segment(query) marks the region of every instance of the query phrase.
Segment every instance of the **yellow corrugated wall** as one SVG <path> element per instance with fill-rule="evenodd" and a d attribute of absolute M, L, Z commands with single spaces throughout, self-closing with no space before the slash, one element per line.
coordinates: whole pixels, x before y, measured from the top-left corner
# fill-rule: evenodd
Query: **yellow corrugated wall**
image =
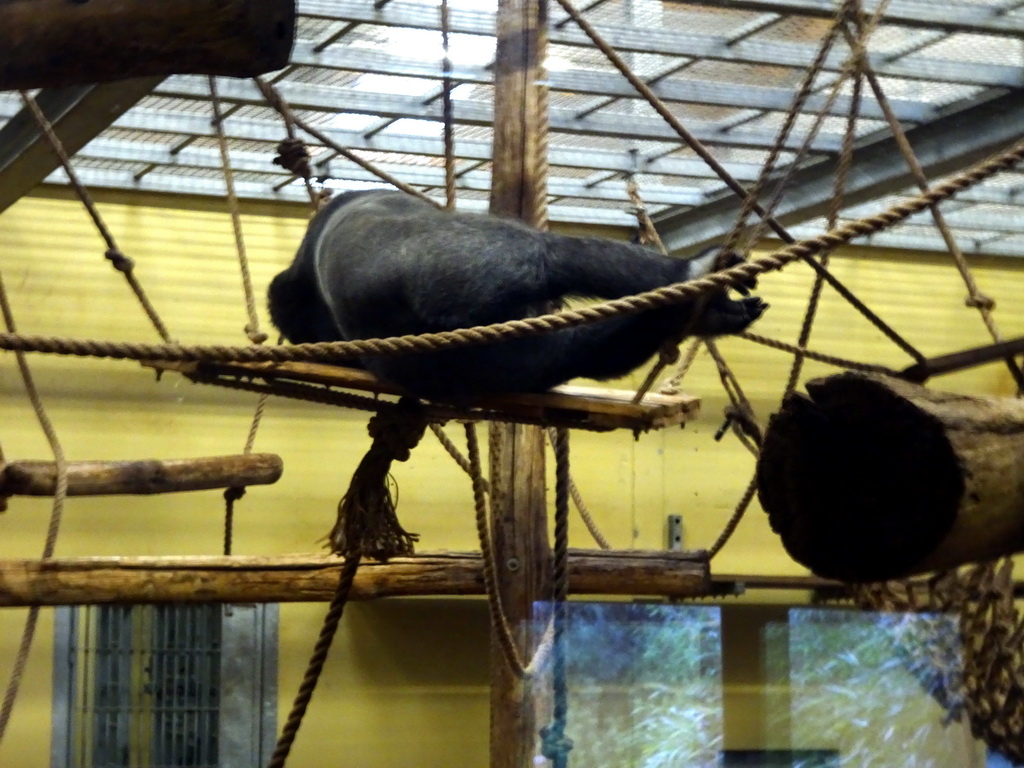
<path fill-rule="evenodd" d="M 293 764 L 316 768 L 344 763 L 366 767 L 484 765 L 487 739 L 486 627 L 483 612 L 451 600 L 396 609 L 387 605 L 352 606 L 295 749 Z M 665 515 L 684 514 L 686 546 L 705 547 L 715 539 L 750 476 L 754 461 L 731 437 L 713 442 L 724 404 L 714 367 L 702 356 L 687 379 L 686 389 L 704 398 L 703 416 L 685 429 L 646 435 L 636 442 L 630 434 L 578 435 L 574 441 L 574 473 L 600 525 L 616 547 L 663 547 Z M 239 452 L 244 444 L 255 397 L 200 387 L 169 375 L 161 381 L 133 363 L 36 356 L 29 358 L 69 459 L 179 457 Z M 0 267 L 22 332 L 149 341 L 159 340 L 119 276 L 103 259 L 104 248 L 80 206 L 61 192 L 24 199 L 0 216 Z M 244 343 L 245 314 L 229 217 L 220 202 L 103 195 L 99 206 L 175 338 L 186 343 Z M 243 555 L 317 551 L 353 469 L 367 446 L 365 414 L 276 400 L 269 406 L 255 449 L 280 453 L 286 473 L 276 486 L 249 489 L 237 512 L 235 551 Z M 836 257 L 833 270 L 864 300 L 929 355 L 986 342 L 977 314 L 963 305 L 965 289 L 947 260 L 938 256 L 858 250 Z M 145 498 L 71 499 L 57 552 L 61 555 L 213 554 L 221 550 L 222 502 L 218 491 Z M 400 513 L 407 527 L 422 534 L 422 549 L 475 549 L 470 488 L 464 477 L 430 437 L 394 472 L 401 487 Z M 43 766 L 48 760 L 50 629 L 48 617 L 40 631 L 8 737 L 0 750 L 0 765 Z M 243 221 L 259 301 L 271 276 L 289 261 L 305 227 L 304 208 L 249 205 Z M 899 366 L 909 361 L 828 289 L 811 346 L 857 359 Z M 7 459 L 48 458 L 48 450 L 24 397 L 12 354 L 0 357 L 0 441 Z M 720 572 L 797 573 L 755 507 L 715 565 Z M 721 345 L 761 414 L 771 412 L 788 374 L 788 356 L 734 339 Z M 772 305 L 755 330 L 782 339 L 795 339 L 810 283 L 809 269 L 798 265 L 762 279 L 759 291 Z M 1007 337 L 1024 334 L 1024 261 L 993 259 L 974 263 L 982 289 L 998 300 L 997 316 Z M 321 619 L 323 606 L 287 606 L 282 610 L 281 691 L 285 707 L 296 688 Z M 0 519 L 0 557 L 36 557 L 41 551 L 49 503 L 18 497 Z M 1013 386 L 1003 367 L 993 365 L 935 382 L 958 391 L 1011 395 Z M 0 675 L 11 667 L 23 611 L 4 611 L 0 633 Z M 575 545 L 588 546 L 585 529 L 574 521 L 571 533 Z M 808 365 L 808 374 L 830 373 L 824 366 Z"/>

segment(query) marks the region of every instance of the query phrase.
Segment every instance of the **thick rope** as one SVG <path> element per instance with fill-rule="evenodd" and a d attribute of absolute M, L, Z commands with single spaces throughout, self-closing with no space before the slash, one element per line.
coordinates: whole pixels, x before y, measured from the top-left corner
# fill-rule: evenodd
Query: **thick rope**
<path fill-rule="evenodd" d="M 360 157 L 352 151 L 342 147 L 325 134 L 297 116 L 274 86 L 261 78 L 255 76 L 253 80 L 270 106 L 280 113 L 288 123 L 296 125 L 330 149 L 400 190 L 438 206 L 435 200 L 422 192 Z"/>
<path fill-rule="evenodd" d="M 245 495 L 246 486 L 234 485 L 225 489 L 223 496 L 225 500 L 225 512 L 223 546 L 223 553 L 226 557 L 232 554 L 234 523 L 234 511 L 235 503 Z M 259 394 L 250 425 L 248 435 L 243 450 L 243 455 L 251 455 L 256 437 L 262 420 L 269 395 L 265 392 Z"/>
<path fill-rule="evenodd" d="M 762 431 L 757 419 L 753 406 L 745 394 L 737 378 L 719 349 L 716 341 L 710 338 L 705 340 L 705 344 L 715 363 L 724 389 L 729 397 L 732 406 L 731 417 L 759 447 L 761 440 Z"/>
<path fill-rule="evenodd" d="M 756 475 L 748 484 L 747 488 L 718 538 L 708 550 L 709 559 L 713 559 L 721 550 L 729 540 L 743 518 L 757 490 Z"/>
<path fill-rule="evenodd" d="M 852 160 L 853 146 L 861 103 L 862 91 L 861 63 L 864 58 L 864 51 L 862 47 L 853 51 L 851 59 L 844 68 L 844 76 L 851 66 L 854 71 L 853 91 L 843 144 L 838 163 L 833 195 L 830 204 L 828 223 L 830 229 L 836 226 L 843 199 L 847 177 Z M 794 390 L 807 355 L 806 346 L 810 336 L 817 310 L 824 281 L 822 273 L 818 272 L 815 277 L 795 351 L 794 357 L 786 387 L 786 395 Z M 741 402 L 736 418 L 732 419 L 731 425 L 741 441 L 756 458 L 759 451 L 761 430 L 753 418 L 749 403 L 734 382 Z M 709 550 L 709 559 L 714 558 L 729 541 L 748 510 L 757 490 L 757 477 L 755 473 L 718 538 Z M 716 349 L 710 348 L 721 373 L 722 368 Z M 737 402 L 723 376 L 723 382 L 735 406 Z M 822 256 L 822 265 L 827 266 L 828 252 Z M 744 418 L 748 418 L 753 422 L 744 428 Z M 850 3 L 846 3 L 842 9 L 845 14 Z M 873 19 L 876 23 L 880 17 L 877 13 Z M 838 89 L 834 88 L 831 95 L 838 94 Z M 778 204 L 777 194 L 772 204 Z M 822 117 L 825 113 L 826 107 L 821 112 Z"/>
<path fill-rule="evenodd" d="M 838 16 L 815 60 L 807 71 L 782 128 L 754 187 L 744 198 L 743 208 L 721 251 L 726 252 L 734 250 L 747 216 L 752 212 L 765 182 L 809 93 L 814 79 L 821 68 L 837 33 Z M 677 362 L 679 357 L 678 345 L 690 332 L 704 312 L 707 297 L 696 304 L 690 323 L 681 334 L 668 340 L 661 348 L 658 360 L 649 372 L 634 396 L 633 403 L 639 403 L 666 367 Z M 626 189 L 636 212 L 641 242 L 654 243 L 663 255 L 667 255 L 667 250 L 646 210 L 635 181 L 631 179 Z M 806 152 L 823 121 L 824 115 L 838 94 L 843 78 L 839 79 L 811 131 L 804 140 L 801 153 Z M 689 349 L 686 363 L 679 373 L 662 386 L 678 391 L 678 386 L 695 357 L 700 343 L 698 339 Z M 798 158 L 790 166 L 785 177 L 777 186 L 769 213 L 777 206 L 790 175 L 803 155 L 798 153 Z"/>
<path fill-rule="evenodd" d="M 697 338 L 692 341 L 674 373 L 659 386 L 658 392 L 662 394 L 671 395 L 679 394 L 681 391 L 681 385 L 683 380 L 695 361 L 698 354 L 703 343 L 703 339 Z"/>
<path fill-rule="evenodd" d="M 746 189 L 721 165 L 698 139 L 689 132 L 646 83 L 636 75 L 616 51 L 607 43 L 575 8 L 569 0 L 557 0 L 597 47 L 679 136 L 726 184 L 732 191 L 743 199 L 747 196 Z M 807 254 L 798 256 L 818 273 L 845 299 L 889 339 L 917 361 L 923 360 L 924 356 L 872 311 L 835 277 Z M 795 238 L 759 205 L 755 205 L 753 211 L 763 218 L 771 229 L 787 244 L 795 244 Z"/>
<path fill-rule="evenodd" d="M 215 77 L 210 75 L 209 80 L 213 118 L 227 195 L 248 320 L 243 329 L 251 343 L 259 345 L 267 341 L 268 335 L 261 331 L 242 225 L 239 201 L 236 192 L 227 139 L 223 127 L 223 115 Z M 224 537 L 223 554 L 230 555 L 232 550 L 235 502 L 243 497 L 246 490 L 244 486 L 234 485 L 224 490 L 225 508 Z M 244 449 L 245 456 L 251 454 L 268 396 L 262 393 L 257 401 Z"/>
<path fill-rule="evenodd" d="M 785 117 L 784 121 L 754 184 L 744 196 L 741 209 L 737 215 L 736 220 L 723 245 L 723 250 L 736 250 L 745 224 L 757 203 L 781 153 L 811 92 L 813 84 L 821 71 L 838 35 L 840 22 L 853 0 L 843 0 L 810 66 L 804 71 L 801 82 Z M 818 113 L 815 126 L 805 137 L 800 150 L 809 147 L 830 106 L 827 102 Z M 778 185 L 780 191 L 785 188 L 799 162 L 795 159 L 788 167 L 784 177 Z M 833 89 L 833 93 L 838 93 L 838 88 L 845 78 L 841 75 Z M 767 211 L 774 211 L 770 206 Z"/>
<path fill-rule="evenodd" d="M 716 364 L 724 388 L 732 404 L 731 409 L 727 413 L 727 424 L 732 426 L 741 442 L 756 457 L 760 448 L 762 433 L 752 406 L 742 389 L 738 381 L 719 351 L 716 343 L 711 339 L 706 339 L 705 344 Z M 747 489 L 737 505 L 715 543 L 708 550 L 710 559 L 717 555 L 729 540 L 746 514 L 757 488 L 756 475 L 748 485 Z"/>
<path fill-rule="evenodd" d="M 314 214 L 329 197 L 329 190 L 316 191 L 312 185 L 311 155 L 304 141 L 297 137 L 292 113 L 285 100 L 277 93 L 280 106 L 278 110 L 285 125 L 286 136 L 277 147 L 278 155 L 271 162 L 291 172 L 292 176 L 274 187 L 275 192 L 279 191 L 296 179 L 302 177 Z M 256 85 L 263 91 L 264 86 L 257 80 Z"/>
<path fill-rule="evenodd" d="M 969 265 L 955 237 L 937 204 L 932 204 L 929 209 L 935 224 L 942 237 L 968 291 L 966 306 L 977 308 L 992 339 L 997 343 L 1004 340 L 991 313 L 995 305 L 994 301 L 980 290 Z M 883 113 L 898 147 L 906 162 L 917 185 L 922 191 L 928 188 L 928 180 L 899 120 L 896 116 L 866 55 L 861 52 L 863 72 Z M 1024 373 L 1014 358 L 1007 357 L 1005 363 L 1018 388 L 1019 393 L 1024 392 Z M 843 29 L 852 47 L 857 42 L 847 27 Z"/>
<path fill-rule="evenodd" d="M 373 439 L 373 444 L 354 475 L 349 491 L 339 505 L 339 519 L 329 538 L 334 551 L 344 557 L 339 583 L 326 615 L 304 677 L 268 768 L 283 768 L 319 679 L 350 593 L 353 581 L 364 553 L 377 559 L 385 559 L 394 554 L 410 551 L 412 536 L 404 532 L 393 518 L 393 503 L 367 491 L 367 484 L 381 485 L 392 460 L 405 461 L 425 430 L 421 405 L 410 399 L 403 399 L 396 405 L 381 408 L 371 421 L 368 428 Z M 366 483 L 362 475 L 372 475 Z"/>
<path fill-rule="evenodd" d="M 266 768 L 283 768 L 294 742 L 326 661 L 351 590 L 352 584 L 362 558 L 358 551 L 347 553 L 342 567 L 339 582 L 320 631 L 313 653 L 288 717 L 277 742 L 273 755 L 268 763 Z"/>
<path fill-rule="evenodd" d="M 231 361 L 236 362 L 333 361 L 371 354 L 396 354 L 433 351 L 445 347 L 480 344 L 544 333 L 691 300 L 704 294 L 745 283 L 761 274 L 780 269 L 795 260 L 804 259 L 846 244 L 856 238 L 882 231 L 929 207 L 1020 163 L 1024 158 L 1024 140 L 1009 149 L 912 198 L 907 199 L 871 216 L 846 222 L 827 232 L 793 243 L 768 254 L 692 281 L 674 284 L 633 296 L 567 311 L 447 332 L 376 339 L 273 347 L 210 345 L 159 345 L 58 338 L 0 332 L 0 349 L 120 359 L 183 361 Z"/>
<path fill-rule="evenodd" d="M 404 530 L 396 514 L 396 496 L 392 491 L 394 483 L 389 472 L 394 461 L 408 461 L 425 432 L 427 424 L 425 408 L 418 400 L 405 395 L 396 404 L 380 402 L 378 410 L 370 419 L 367 428 L 373 442 L 353 474 L 349 487 L 338 506 L 337 520 L 328 537 L 330 548 L 334 553 L 343 555 L 357 550 L 363 555 L 383 562 L 393 557 L 413 554 L 418 535 Z"/>
<path fill-rule="evenodd" d="M 491 622 L 504 658 L 515 675 L 519 677 L 524 676 L 526 669 L 513 635 L 508 618 L 505 612 L 495 576 L 494 553 L 487 522 L 488 512 L 485 483 L 481 464 L 479 446 L 475 425 L 471 422 L 464 425 L 467 442 L 468 459 L 474 497 L 476 527 L 482 555 L 483 576 Z"/>
<path fill-rule="evenodd" d="M 157 311 L 134 274 L 134 261 L 123 254 L 105 223 L 89 193 L 78 177 L 63 144 L 54 131 L 52 125 L 39 107 L 33 96 L 25 91 L 19 91 L 20 95 L 25 106 L 30 111 L 46 138 L 75 191 L 107 247 L 105 256 L 117 271 L 122 273 L 150 321 L 162 339 L 169 344 L 173 341 Z"/>
<path fill-rule="evenodd" d="M 222 111 L 215 76 L 208 76 L 214 125 L 226 188 L 226 193 L 240 270 L 247 314 L 248 322 L 244 329 L 247 336 L 252 343 L 261 344 L 267 340 L 268 336 L 260 330 L 255 297 L 242 226 L 239 202 L 236 191 L 227 140 L 224 132 Z"/>
<path fill-rule="evenodd" d="M 568 480 L 570 497 L 575 505 L 580 516 L 591 536 L 601 549 L 607 550 L 611 549 L 611 545 L 602 533 L 593 518 L 571 473 Z M 558 429 L 550 426 L 547 430 L 547 436 L 553 450 L 556 450 L 558 435 Z"/>
<path fill-rule="evenodd" d="M 570 494 L 583 522 L 599 547 L 606 550 L 611 549 L 611 545 L 602 533 L 594 520 L 578 486 L 570 476 Z M 474 471 L 470 462 L 447 435 L 441 426 L 432 422 L 429 427 L 449 455 L 463 471 L 472 478 Z M 490 485 L 486 478 L 480 476 L 485 495 L 490 493 Z M 548 428 L 547 432 L 549 439 L 553 445 L 554 433 L 554 428 Z"/>
<path fill-rule="evenodd" d="M 16 353 L 16 360 L 25 390 L 54 457 L 56 470 L 56 483 L 42 557 L 45 561 L 53 556 L 59 533 L 68 487 L 68 474 L 66 457 L 54 427 L 45 409 L 24 353 Z M 30 606 L 21 637 L 16 657 L 0 708 L 0 743 L 2 743 L 12 714 L 33 642 L 41 606 Z M 0 274 L 0 313 L 9 332 L 16 332 L 16 324 L 3 281 Z"/>
<path fill-rule="evenodd" d="M 568 546 L 569 481 L 569 442 L 567 429 L 559 428 L 556 432 L 554 447 L 556 466 L 554 537 L 552 552 L 553 557 L 552 644 L 552 685 L 553 693 L 552 722 L 541 730 L 541 754 L 552 762 L 555 768 L 566 768 L 573 741 L 565 735 L 568 716 L 567 646 L 568 617 Z"/>
<path fill-rule="evenodd" d="M 533 216 L 530 222 L 535 228 L 544 230 L 548 228 L 549 215 L 548 211 L 549 149 L 549 101 L 548 74 L 545 66 L 548 44 L 547 3 L 543 2 L 538 4 L 540 17 L 537 23 L 536 39 L 538 48 L 535 59 L 539 64 L 538 81 L 533 89 L 537 100 L 536 108 L 537 112 L 536 131 L 534 136 L 533 155 L 529 169 L 529 178 L 534 185 Z"/>
<path fill-rule="evenodd" d="M 850 370 L 894 376 L 898 375 L 898 371 L 886 366 L 855 361 L 821 352 L 750 332 L 746 331 L 736 335 L 736 337 L 774 349 L 837 367 Z"/>
<path fill-rule="evenodd" d="M 797 168 L 801 166 L 809 153 L 813 142 L 823 126 L 825 118 L 832 109 L 848 79 L 859 77 L 861 53 L 854 48 L 844 62 L 839 75 L 833 83 L 826 98 L 791 162 L 787 165 L 782 180 L 776 184 L 769 200 L 765 207 L 769 215 L 760 217 L 748 236 L 751 243 L 759 242 L 769 225 L 771 216 L 781 203 L 789 183 Z M 921 354 L 902 339 L 889 334 L 890 330 L 860 308 L 866 306 L 840 283 L 835 283 L 826 265 L 827 259 L 816 263 L 811 260 L 807 261 L 815 270 L 817 278 L 828 281 L 850 304 L 860 311 L 882 332 L 914 358 Z M 846 0 L 835 16 L 831 31 L 835 36 L 843 27 L 842 18 L 852 12 L 852 8 L 856 0 Z M 864 30 L 865 43 L 881 19 L 889 0 L 882 0 Z M 859 105 L 855 97 L 851 102 L 851 109 L 859 111 Z M 833 208 L 837 201 L 831 200 Z M 790 113 L 795 119 L 796 113 Z M 845 171 L 839 170 L 841 176 Z"/>
<path fill-rule="evenodd" d="M 855 75 L 853 79 L 853 90 L 840 154 L 834 181 L 833 194 L 830 202 L 827 221 L 828 228 L 833 228 L 837 225 L 844 198 L 849 171 L 852 164 L 854 142 L 856 138 L 856 127 L 860 112 L 863 89 L 863 70 L 866 59 L 866 37 L 856 41 L 856 46 L 851 45 L 853 52 L 851 59 L 854 63 Z M 794 391 L 801 375 L 804 362 L 807 356 L 804 351 L 810 338 L 820 301 L 824 280 L 816 273 L 796 345 L 800 351 L 795 355 L 784 392 L 786 396 Z M 827 252 L 821 256 L 821 263 L 827 267 L 829 255 Z"/>
<path fill-rule="evenodd" d="M 448 436 L 442 427 L 436 423 L 430 423 L 428 427 L 438 440 L 448 454 L 464 472 L 472 478 L 473 474 L 473 469 L 470 461 L 458 448 Z M 489 494 L 489 484 L 485 478 L 481 477 L 481 479 L 484 484 L 484 492 Z"/>
<path fill-rule="evenodd" d="M 453 67 L 449 52 L 450 38 L 450 17 L 448 0 L 441 0 L 440 11 L 443 57 L 442 62 L 442 103 L 445 183 L 445 208 L 453 210 L 456 204 L 456 179 L 454 139 L 454 119 L 452 93 L 453 87 L 452 71 Z"/>
<path fill-rule="evenodd" d="M 679 355 L 678 348 L 683 339 L 696 325 L 705 310 L 706 301 L 699 301 L 693 308 L 689 320 L 684 327 L 664 341 L 660 346 L 657 359 L 634 394 L 632 404 L 639 404 L 651 389 L 664 369 L 678 361 Z M 631 177 L 627 184 L 627 193 L 631 201 L 637 221 L 640 244 L 653 244 L 662 255 L 667 255 L 667 250 L 649 214 L 639 191 L 639 187 L 635 179 Z"/>

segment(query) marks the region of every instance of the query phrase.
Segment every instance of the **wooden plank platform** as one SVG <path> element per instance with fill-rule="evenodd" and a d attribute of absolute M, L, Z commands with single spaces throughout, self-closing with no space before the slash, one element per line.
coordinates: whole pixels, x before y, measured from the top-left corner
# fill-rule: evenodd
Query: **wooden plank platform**
<path fill-rule="evenodd" d="M 639 404 L 631 403 L 634 392 L 607 388 L 564 385 L 543 394 L 509 394 L 475 400 L 465 406 L 442 403 L 427 403 L 428 411 L 436 421 L 457 420 L 492 420 L 598 430 L 629 429 L 637 433 L 683 424 L 697 417 L 700 405 L 700 398 L 683 394 L 675 395 L 647 394 Z M 317 363 L 187 363 L 148 361 L 144 365 L 162 371 L 176 371 L 198 383 L 233 386 L 248 382 L 247 388 L 287 397 L 328 401 L 317 394 L 336 389 L 355 391 L 377 397 L 382 396 L 396 397 L 407 393 L 397 387 L 378 379 L 365 370 Z"/>
<path fill-rule="evenodd" d="M 328 602 L 335 592 L 343 559 L 335 556 L 297 555 L 269 557 L 236 556 L 148 557 L 87 557 L 0 561 L 0 606 L 175 602 Z M 628 550 L 576 550 L 569 550 L 569 583 L 572 594 L 586 594 L 691 597 L 708 595 L 711 587 L 708 553 Z M 351 599 L 368 599 L 392 596 L 484 595 L 483 562 L 480 552 L 464 553 L 438 552 L 398 558 L 386 562 L 364 561 L 354 580 Z"/>

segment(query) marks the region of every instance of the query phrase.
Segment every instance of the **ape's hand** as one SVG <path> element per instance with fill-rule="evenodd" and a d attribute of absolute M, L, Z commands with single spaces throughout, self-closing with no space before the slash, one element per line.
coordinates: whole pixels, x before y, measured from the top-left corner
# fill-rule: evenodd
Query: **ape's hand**
<path fill-rule="evenodd" d="M 720 271 L 728 269 L 746 261 L 747 260 L 735 251 L 729 250 L 720 252 L 717 257 L 716 263 L 713 271 Z M 752 277 L 734 286 L 735 290 L 745 296 L 749 295 L 750 291 L 758 286 L 756 277 Z"/>
<path fill-rule="evenodd" d="M 724 291 L 711 296 L 693 331 L 696 336 L 715 336 L 740 333 L 761 316 L 769 305 L 758 297 L 748 297 L 737 300 L 730 299 Z"/>

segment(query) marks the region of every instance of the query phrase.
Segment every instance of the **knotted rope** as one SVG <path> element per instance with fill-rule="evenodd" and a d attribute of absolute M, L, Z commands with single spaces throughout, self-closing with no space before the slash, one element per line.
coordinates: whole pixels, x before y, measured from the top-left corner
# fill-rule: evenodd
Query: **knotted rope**
<path fill-rule="evenodd" d="M 330 549 L 339 555 L 359 550 L 364 556 L 383 561 L 395 556 L 413 554 L 418 535 L 407 532 L 401 525 L 395 512 L 395 502 L 391 490 L 390 468 L 394 461 L 406 461 L 426 430 L 427 420 L 422 406 L 413 398 L 403 398 L 396 404 L 383 408 L 369 420 L 368 429 L 374 442 L 355 471 L 348 490 L 339 504 L 337 521 L 329 536 Z"/>
<path fill-rule="evenodd" d="M 553 444 L 556 462 L 554 537 L 552 552 L 553 559 L 552 670 L 553 703 L 551 723 L 541 729 L 541 754 L 553 762 L 554 768 L 566 768 L 573 741 L 565 735 L 568 715 L 567 649 L 568 613 L 568 522 L 570 476 L 569 471 L 569 441 L 567 428 L 557 428 Z"/>
<path fill-rule="evenodd" d="M 286 722 L 279 737 L 275 750 L 266 768 L 283 768 L 298 732 L 322 671 L 350 594 L 352 584 L 362 558 L 358 551 L 353 551 L 346 556 L 340 575 L 339 583 L 324 620 L 308 666 Z"/>
<path fill-rule="evenodd" d="M 398 403 L 381 408 L 369 421 L 368 429 L 374 442 L 354 473 L 349 489 L 339 504 L 337 522 L 329 536 L 331 549 L 345 558 L 337 589 L 331 602 L 302 682 L 267 768 L 280 768 L 284 766 L 317 684 L 342 616 L 358 567 L 364 555 L 382 561 L 394 556 L 412 554 L 417 535 L 404 531 L 395 514 L 395 503 L 389 488 L 389 471 L 393 461 L 405 461 L 424 434 L 427 424 L 422 406 L 413 398 L 402 398 Z"/>
<path fill-rule="evenodd" d="M 418 189 L 404 182 L 351 151 L 339 145 L 328 136 L 299 117 L 293 112 L 287 102 L 274 86 L 261 78 L 255 76 L 253 80 L 270 106 L 281 114 L 285 121 L 289 131 L 289 138 L 294 138 L 293 126 L 297 126 L 325 146 L 400 190 L 436 205 L 438 203 Z"/>
<path fill-rule="evenodd" d="M 156 331 L 164 341 L 170 343 L 172 339 L 162 319 L 146 293 L 134 272 L 135 262 L 121 251 L 87 189 L 81 182 L 61 141 L 47 118 L 32 95 L 25 91 L 19 91 L 20 95 L 26 108 L 33 116 L 67 176 L 69 181 L 94 224 L 100 236 L 106 245 L 105 257 L 124 277 Z"/>
<path fill-rule="evenodd" d="M 68 473 L 66 457 L 62 446 L 40 396 L 33 376 L 24 354 L 16 352 L 16 359 L 26 392 L 54 457 L 56 469 L 56 484 L 42 557 L 45 561 L 53 556 L 60 529 L 68 487 Z M 32 606 L 29 610 L 23 629 L 14 665 L 0 705 L 0 743 L 5 735 L 14 707 L 32 646 L 40 612 L 40 606 Z M 0 274 L 0 315 L 9 331 L 16 332 L 16 324 L 3 281 Z"/>

